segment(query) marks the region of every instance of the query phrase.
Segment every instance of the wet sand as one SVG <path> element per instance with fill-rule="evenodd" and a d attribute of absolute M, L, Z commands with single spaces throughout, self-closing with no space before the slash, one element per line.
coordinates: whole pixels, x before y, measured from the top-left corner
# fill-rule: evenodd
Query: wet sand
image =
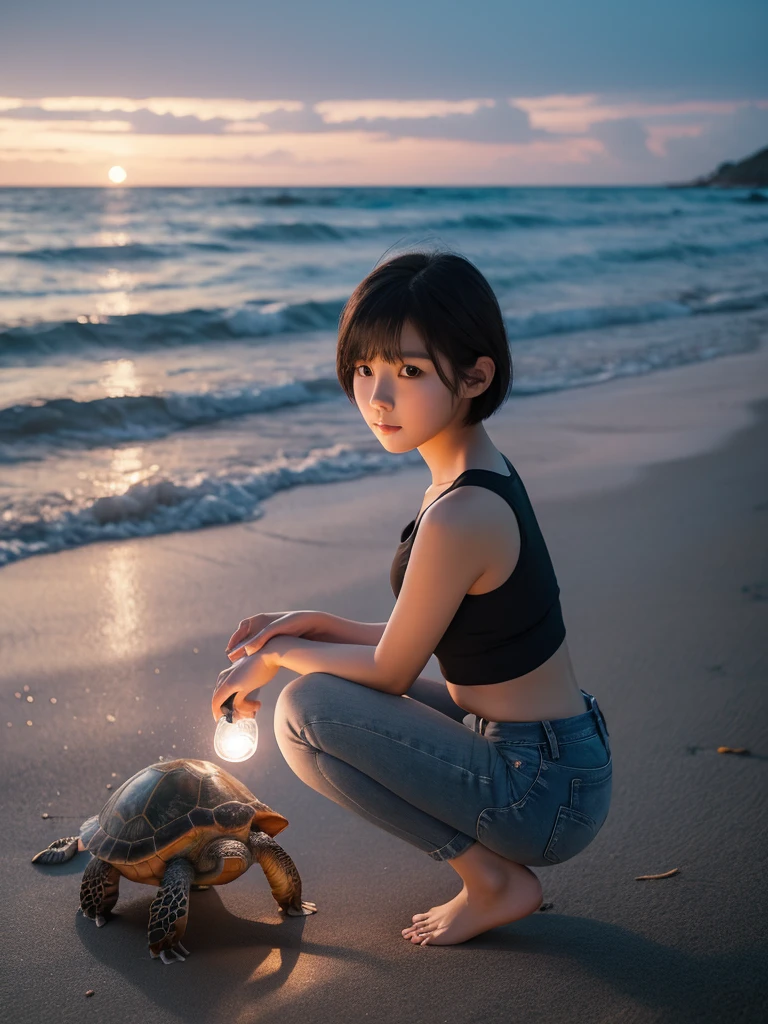
<path fill-rule="evenodd" d="M 281 493 L 267 503 L 264 518 L 249 524 L 88 547 L 20 562 L 0 571 L 0 629 L 5 845 L 1 866 L 6 935 L 0 996 L 8 1020 L 184 1021 L 391 1022 L 417 1017 L 430 1022 L 508 1021 L 691 1022 L 759 1019 L 766 983 L 764 888 L 766 830 L 768 570 L 768 353 L 755 353 L 564 393 L 515 400 L 488 423 L 489 435 L 520 471 L 535 505 L 558 575 L 571 655 L 580 685 L 598 697 L 610 729 L 614 760 L 613 805 L 606 825 L 586 852 L 560 866 L 536 869 L 552 908 L 454 947 L 414 947 L 399 935 L 414 914 L 453 897 L 460 884 L 454 872 L 311 791 L 292 775 L 276 746 L 270 723 L 279 690 L 294 675 L 283 669 L 263 692 L 257 756 L 230 770 L 292 823 L 278 840 L 294 858 L 317 915 L 282 919 L 258 865 L 229 886 L 193 894 L 185 943 L 193 955 L 170 968 L 148 957 L 145 926 L 154 889 L 123 880 L 115 916 L 103 930 L 76 913 L 84 855 L 57 869 L 31 866 L 30 857 L 55 837 L 73 834 L 123 780 L 160 757 L 213 757 L 209 696 L 229 634 L 243 615 L 262 610 L 319 608 L 364 621 L 385 621 L 393 605 L 387 572 L 401 528 L 415 515 L 430 477 L 426 468 Z M 749 748 L 751 756 L 717 754 L 718 745 Z M 638 882 L 636 876 L 676 869 L 677 876 Z M 424 673 L 440 677 L 433 658 Z"/>

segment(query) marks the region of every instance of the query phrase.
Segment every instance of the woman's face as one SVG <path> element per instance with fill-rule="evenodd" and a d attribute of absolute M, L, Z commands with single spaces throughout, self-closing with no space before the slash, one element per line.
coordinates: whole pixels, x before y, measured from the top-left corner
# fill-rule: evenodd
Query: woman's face
<path fill-rule="evenodd" d="M 461 404 L 459 398 L 454 398 L 443 383 L 427 353 L 423 342 L 410 323 L 406 322 L 401 333 L 401 363 L 389 364 L 377 357 L 367 362 L 360 360 L 355 362 L 354 383 L 354 396 L 359 410 L 378 440 L 388 451 L 401 452 L 409 451 L 428 442 L 450 424 Z M 379 422 L 399 427 L 397 431 L 384 431 L 375 425 Z M 446 361 L 438 355 L 443 372 L 450 380 L 450 369 Z"/>

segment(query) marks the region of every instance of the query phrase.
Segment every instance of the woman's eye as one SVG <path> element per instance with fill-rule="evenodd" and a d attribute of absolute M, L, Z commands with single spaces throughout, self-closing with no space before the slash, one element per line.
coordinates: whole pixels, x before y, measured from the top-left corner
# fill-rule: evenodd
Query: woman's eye
<path fill-rule="evenodd" d="M 413 374 L 405 374 L 410 379 L 415 379 L 422 374 L 422 370 L 419 368 L 411 364 L 407 364 L 402 368 L 408 371 L 408 369 L 417 371 Z M 370 368 L 365 364 L 361 364 L 354 368 L 356 375 L 359 370 Z M 357 374 L 360 376 L 369 376 L 366 374 Z"/>

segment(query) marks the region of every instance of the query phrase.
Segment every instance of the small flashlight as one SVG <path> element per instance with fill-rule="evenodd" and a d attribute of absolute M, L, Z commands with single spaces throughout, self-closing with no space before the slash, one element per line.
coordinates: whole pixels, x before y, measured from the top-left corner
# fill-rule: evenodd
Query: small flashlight
<path fill-rule="evenodd" d="M 232 762 L 240 762 L 246 760 L 252 756 L 256 750 L 258 741 L 258 728 L 255 716 L 248 718 L 241 717 L 237 721 L 233 721 L 234 701 L 234 693 L 221 705 L 225 712 L 218 721 L 214 738 L 214 748 L 217 755 L 223 759 Z"/>

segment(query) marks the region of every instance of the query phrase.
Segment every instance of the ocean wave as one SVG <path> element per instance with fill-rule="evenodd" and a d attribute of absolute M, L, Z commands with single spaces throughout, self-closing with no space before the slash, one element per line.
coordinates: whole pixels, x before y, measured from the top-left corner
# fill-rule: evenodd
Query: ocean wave
<path fill-rule="evenodd" d="M 51 354 L 73 352 L 83 349 L 117 349 L 140 350 L 198 343 L 207 340 L 224 340 L 270 337 L 279 334 L 336 328 L 345 299 L 288 303 L 253 304 L 227 309 L 196 309 L 164 314 L 139 313 L 118 317 L 102 317 L 94 324 L 84 316 L 75 321 L 55 321 L 11 327 L 0 331 L 0 364 L 39 359 Z"/>
<path fill-rule="evenodd" d="M 143 260 L 156 260 L 182 257 L 186 250 L 225 252 L 230 248 L 224 244 L 216 242 L 190 242 L 182 245 L 151 245 L 143 243 L 128 243 L 124 245 L 82 246 L 47 247 L 13 252 L 2 252 L 3 257 L 13 256 L 18 258 L 50 262 L 106 262 L 110 264 Z"/>
<path fill-rule="evenodd" d="M 261 223 L 248 226 L 238 226 L 221 229 L 221 236 L 235 242 L 277 242 L 298 243 L 338 241 L 365 233 L 365 229 L 344 228 L 322 222 L 305 222 L 299 221 L 292 223 Z"/>
<path fill-rule="evenodd" d="M 740 312 L 765 308 L 768 304 L 768 291 L 746 294 L 712 294 L 698 299 L 694 297 L 675 301 L 659 301 L 642 304 L 570 308 L 545 312 L 537 312 L 523 316 L 505 315 L 508 337 L 513 340 L 601 329 L 625 325 L 647 323 L 658 320 L 726 312 Z"/>
<path fill-rule="evenodd" d="M 631 336 L 625 336 L 613 351 L 599 353 L 585 349 L 581 350 L 576 359 L 555 359 L 549 365 L 532 369 L 523 377 L 516 376 L 514 390 L 518 397 L 529 396 L 600 384 L 615 379 L 634 377 L 727 356 L 751 352 L 759 348 L 765 327 L 764 323 L 756 323 L 752 328 L 735 331 L 715 330 L 710 332 L 692 331 L 687 335 L 680 335 L 671 343 L 669 339 L 655 340 L 647 337 L 634 344 Z"/>
<path fill-rule="evenodd" d="M 374 236 L 383 232 L 392 237 L 418 235 L 427 232 L 456 231 L 499 232 L 511 229 L 605 227 L 640 223 L 646 225 L 654 221 L 666 221 L 680 213 L 674 211 L 633 213 L 628 211 L 605 212 L 571 217 L 510 211 L 491 213 L 470 212 L 457 217 L 439 218 L 430 217 L 426 210 L 422 220 L 402 222 L 385 219 L 366 225 L 336 225 L 321 221 L 298 221 L 290 223 L 274 223 L 266 222 L 222 228 L 218 235 L 234 243 L 263 242 L 306 243 L 317 242 L 329 242 Z"/>
<path fill-rule="evenodd" d="M 299 196 L 293 193 L 282 192 L 275 195 L 260 195 L 247 193 L 226 198 L 221 201 L 221 206 L 240 205 L 272 206 L 285 207 L 303 205 L 335 206 L 340 204 L 339 198 L 333 196 L 311 197 Z"/>
<path fill-rule="evenodd" d="M 509 339 L 531 338 L 562 333 L 569 333 L 634 323 L 645 323 L 653 320 L 692 315 L 694 310 L 683 302 L 654 302 L 636 306 L 608 306 L 564 309 L 545 312 L 539 312 L 517 317 L 507 314 L 505 320 Z"/>
<path fill-rule="evenodd" d="M 33 363 L 52 355 L 90 349 L 138 351 L 218 340 L 267 339 L 279 334 L 326 330 L 336 332 L 345 299 L 294 303 L 253 304 L 227 309 L 197 309 L 165 314 L 138 313 L 120 317 L 103 317 L 97 324 L 86 320 L 31 324 L 0 330 L 0 364 Z M 740 311 L 763 308 L 768 302 L 768 293 L 713 295 L 700 301 L 685 298 L 628 305 L 581 307 L 518 315 L 510 311 L 505 313 L 508 336 L 513 340 L 574 332 L 721 311 Z"/>
<path fill-rule="evenodd" d="M 51 445 L 80 448 L 91 448 L 131 441 L 143 441 L 160 438 L 179 430 L 232 418 L 271 411 L 288 406 L 310 403 L 337 396 L 342 392 L 336 377 L 294 382 L 259 389 L 251 388 L 200 393 L 179 393 L 110 397 L 84 401 L 61 398 L 35 403 L 16 405 L 0 410 L 0 463 L 20 461 L 18 446 Z"/>
<path fill-rule="evenodd" d="M 267 465 L 242 469 L 214 476 L 201 473 L 184 480 L 158 477 L 136 483 L 122 494 L 91 498 L 71 498 L 59 493 L 48 494 L 32 501 L 11 503 L 0 509 L 0 566 L 34 555 L 54 552 L 104 540 L 115 540 L 197 529 L 211 525 L 222 525 L 260 518 L 265 513 L 259 505 L 277 492 L 293 487 L 350 480 L 374 473 L 389 472 L 422 462 L 416 451 L 406 453 L 396 459 L 384 452 L 365 452 L 341 444 L 322 449 L 315 449 L 302 459 L 279 457 Z"/>
<path fill-rule="evenodd" d="M 658 246 L 631 248 L 616 248 L 600 249 L 588 259 L 604 262 L 641 263 L 670 260 L 675 261 L 685 261 L 691 258 L 707 258 L 741 251 L 768 247 L 768 235 L 757 238 L 745 238 L 721 244 L 713 244 L 686 242 L 672 242 Z"/>
<path fill-rule="evenodd" d="M 26 250 L 0 250 L 0 256 L 48 263 L 71 264 L 107 263 L 111 265 L 185 258 L 192 252 L 231 253 L 250 243 L 270 243 L 303 245 L 373 238 L 381 234 L 402 239 L 434 232 L 467 232 L 497 233 L 514 229 L 549 229 L 606 228 L 641 225 L 647 227 L 654 223 L 666 224 L 670 219 L 683 215 L 681 210 L 631 211 L 618 209 L 571 216 L 514 211 L 470 212 L 454 217 L 434 218 L 426 210 L 421 220 L 399 221 L 385 218 L 366 224 L 335 224 L 323 220 L 269 221 L 220 227 L 211 240 L 168 244 L 133 242 L 122 245 L 85 245 L 34 248 Z M 707 257 L 768 244 L 768 238 L 752 239 L 747 238 L 722 244 L 677 241 L 649 247 L 640 246 L 598 250 L 589 258 L 605 262 L 647 262 Z M 743 222 L 753 224 L 765 219 L 752 215 Z"/>

